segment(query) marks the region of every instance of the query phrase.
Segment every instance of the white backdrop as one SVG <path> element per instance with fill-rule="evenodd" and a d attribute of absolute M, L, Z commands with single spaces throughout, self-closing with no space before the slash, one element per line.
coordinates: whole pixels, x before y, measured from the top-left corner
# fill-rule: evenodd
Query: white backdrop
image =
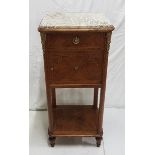
<path fill-rule="evenodd" d="M 124 0 L 86 0 L 88 1 L 82 0 L 30 0 L 30 54 L 29 69 L 30 75 L 29 79 L 30 89 L 30 109 L 43 109 L 47 107 L 46 102 L 45 87 L 44 76 L 43 63 L 42 50 L 39 31 L 38 33 L 37 29 L 39 24 L 44 15 L 50 12 L 93 12 L 104 13 L 105 15 L 111 22 L 115 27 L 112 36 L 112 41 L 110 49 L 108 69 L 107 82 L 105 105 L 107 107 L 124 107 L 125 97 L 125 76 L 124 78 L 125 72 L 125 56 L 124 37 L 125 39 L 124 24 L 125 20 L 124 13 Z M 65 89 L 65 91 L 60 88 L 57 92 L 57 102 L 63 104 L 68 103 L 83 104 L 87 104 L 92 103 L 93 95 L 93 89 Z"/>

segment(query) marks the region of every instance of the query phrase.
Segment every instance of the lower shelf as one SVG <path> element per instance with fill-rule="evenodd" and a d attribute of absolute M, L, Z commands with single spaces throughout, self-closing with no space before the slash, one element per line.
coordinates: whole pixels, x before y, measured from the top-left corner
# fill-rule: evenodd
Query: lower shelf
<path fill-rule="evenodd" d="M 98 113 L 98 109 L 93 108 L 93 106 L 89 105 L 90 106 L 70 105 L 62 105 L 60 106 L 56 106 L 53 111 L 54 125 L 54 130 L 52 134 L 54 136 L 96 136 L 98 135 L 97 132 Z"/>

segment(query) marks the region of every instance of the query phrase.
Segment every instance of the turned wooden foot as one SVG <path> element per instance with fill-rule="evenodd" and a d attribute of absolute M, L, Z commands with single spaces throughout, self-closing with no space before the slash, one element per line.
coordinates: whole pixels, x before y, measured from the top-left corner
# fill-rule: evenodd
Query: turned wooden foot
<path fill-rule="evenodd" d="M 99 147 L 100 147 L 101 142 L 102 138 L 103 137 L 96 137 L 96 146 Z"/>
<path fill-rule="evenodd" d="M 54 148 L 55 142 L 56 137 L 49 137 L 49 142 L 52 148 L 53 146 Z"/>

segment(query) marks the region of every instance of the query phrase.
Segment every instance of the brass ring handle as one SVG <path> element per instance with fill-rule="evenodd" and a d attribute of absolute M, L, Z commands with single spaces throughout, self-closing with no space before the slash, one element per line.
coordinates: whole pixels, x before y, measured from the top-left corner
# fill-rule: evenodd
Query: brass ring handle
<path fill-rule="evenodd" d="M 80 40 L 79 37 L 75 36 L 77 37 L 73 38 L 73 44 L 79 44 Z"/>

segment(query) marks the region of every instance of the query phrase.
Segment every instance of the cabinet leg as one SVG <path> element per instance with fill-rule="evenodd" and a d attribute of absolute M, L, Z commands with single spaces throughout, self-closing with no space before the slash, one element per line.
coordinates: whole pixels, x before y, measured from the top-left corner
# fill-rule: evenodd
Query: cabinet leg
<path fill-rule="evenodd" d="M 97 147 L 100 147 L 101 142 L 102 138 L 103 137 L 96 137 L 96 143 Z"/>
<path fill-rule="evenodd" d="M 52 96 L 52 105 L 55 109 L 56 105 L 56 92 L 55 88 L 52 88 L 52 92 L 51 90 Z"/>
<path fill-rule="evenodd" d="M 49 142 L 52 148 L 53 147 L 55 146 L 55 141 L 56 137 L 49 137 Z"/>
<path fill-rule="evenodd" d="M 94 108 L 97 109 L 98 105 L 98 88 L 94 88 Z"/>

